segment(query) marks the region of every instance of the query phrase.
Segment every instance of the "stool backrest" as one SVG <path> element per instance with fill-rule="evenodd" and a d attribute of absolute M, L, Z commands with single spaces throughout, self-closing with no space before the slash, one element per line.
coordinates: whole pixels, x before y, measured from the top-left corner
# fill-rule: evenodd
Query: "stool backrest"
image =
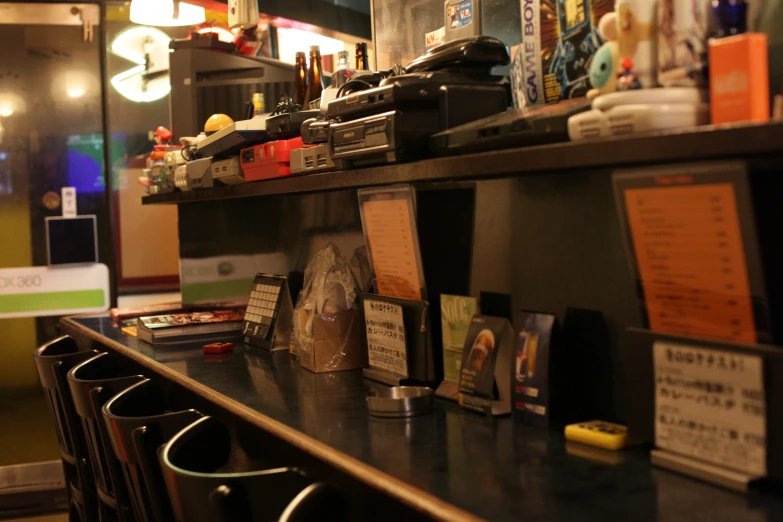
<path fill-rule="evenodd" d="M 79 351 L 75 342 L 70 336 L 64 336 L 47 343 L 38 348 L 34 353 L 34 359 L 41 384 L 44 390 L 54 422 L 61 453 L 66 457 L 76 458 L 77 453 L 76 448 L 83 440 L 82 430 L 74 409 L 71 395 L 66 378 L 68 372 L 75 366 L 97 355 L 98 351 Z"/>
<path fill-rule="evenodd" d="M 230 432 L 226 426 L 216 419 L 209 417 L 203 417 L 184 429 L 164 446 L 160 456 L 161 466 L 177 522 L 276 522 L 293 499 L 314 482 L 297 468 L 282 468 L 252 471 L 233 471 L 230 464 L 232 449 Z"/>
<path fill-rule="evenodd" d="M 166 398 L 162 390 L 149 379 L 144 379 L 114 396 L 103 406 L 103 415 L 116 458 L 122 463 L 122 469 L 137 522 L 171 522 L 173 516 L 157 454 L 161 446 L 184 428 L 203 416 L 195 410 L 169 411 L 166 406 Z"/>
<path fill-rule="evenodd" d="M 69 498 L 69 516 L 71 521 L 98 522 L 98 506 L 94 487 L 95 479 L 92 473 L 86 441 L 81 423 L 75 409 L 67 377 L 70 369 L 99 354 L 96 350 L 80 351 L 75 341 L 70 336 L 62 336 L 39 347 L 34 353 L 34 359 L 41 384 L 45 394 L 54 423 L 62 460 L 64 475 Z"/>
<path fill-rule="evenodd" d="M 119 392 L 144 379 L 142 375 L 130 375 L 124 374 L 120 364 L 108 353 L 102 353 L 74 367 L 68 374 L 68 381 L 74 402 L 74 407 L 81 420 L 96 481 L 98 497 L 104 506 L 115 510 L 121 522 L 133 520 L 129 496 L 123 477 L 121 466 L 114 454 L 106 425 L 101 412 L 105 403 Z"/>

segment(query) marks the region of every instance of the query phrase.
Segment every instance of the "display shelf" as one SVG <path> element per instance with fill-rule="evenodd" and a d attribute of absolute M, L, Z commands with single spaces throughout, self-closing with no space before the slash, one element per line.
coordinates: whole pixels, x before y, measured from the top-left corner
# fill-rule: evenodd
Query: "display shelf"
<path fill-rule="evenodd" d="M 278 450 L 271 438 L 286 442 L 414 509 L 432 520 L 475 522 L 486 520 L 502 522 L 519 520 L 596 522 L 612 519 L 642 522 L 664 520 L 671 522 L 730 520 L 734 522 L 783 519 L 783 502 L 779 497 L 758 493 L 750 504 L 744 496 L 652 467 L 647 450 L 642 446 L 614 452 L 565 441 L 561 432 L 527 427 L 508 418 L 494 419 L 461 410 L 454 404 L 437 398 L 433 413 L 408 419 L 379 419 L 368 415 L 365 399 L 370 383 L 362 379 L 361 370 L 314 374 L 302 368 L 285 351 L 272 353 L 237 342 L 232 356 L 214 363 L 202 356 L 201 343 L 154 347 L 122 332 L 108 317 L 65 318 L 62 323 L 64 332 L 75 337 L 80 346 L 108 350 L 127 359 L 129 365 L 154 379 L 171 381 L 223 412 L 221 417 L 236 415 L 259 430 L 250 437 L 254 444 L 271 452 Z M 217 415 L 204 404 L 194 405 L 207 413 Z"/>
<path fill-rule="evenodd" d="M 487 179 L 541 173 L 571 171 L 578 169 L 611 168 L 634 165 L 727 158 L 783 152 L 783 123 L 732 126 L 716 128 L 709 126 L 688 130 L 548 145 L 503 150 L 424 160 L 416 162 L 301 176 L 190 191 L 151 195 L 142 198 L 144 204 L 165 204 L 215 200 L 243 197 L 314 192 L 400 183 Z"/>

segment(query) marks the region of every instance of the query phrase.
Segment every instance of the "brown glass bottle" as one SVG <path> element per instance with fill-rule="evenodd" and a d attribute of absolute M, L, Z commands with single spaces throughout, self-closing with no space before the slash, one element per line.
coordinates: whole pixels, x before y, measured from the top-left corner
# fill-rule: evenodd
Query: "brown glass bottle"
<path fill-rule="evenodd" d="M 307 76 L 308 72 L 306 54 L 305 52 L 296 52 L 295 77 L 295 86 L 294 101 L 303 107 L 304 107 L 306 97 L 308 92 L 307 87 Z"/>
<path fill-rule="evenodd" d="M 367 44 L 361 42 L 356 44 L 356 70 L 369 70 L 369 61 L 368 57 Z"/>
<path fill-rule="evenodd" d="M 314 101 L 319 99 L 324 88 L 324 81 L 322 71 L 320 48 L 319 46 L 310 46 L 310 61 L 308 75 L 308 83 L 307 94 L 303 108 L 307 109 L 310 102 Z"/>

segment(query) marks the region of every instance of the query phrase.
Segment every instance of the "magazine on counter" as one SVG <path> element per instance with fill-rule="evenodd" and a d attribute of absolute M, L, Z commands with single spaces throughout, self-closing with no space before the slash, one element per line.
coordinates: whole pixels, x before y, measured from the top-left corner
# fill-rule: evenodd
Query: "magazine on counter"
<path fill-rule="evenodd" d="M 241 336 L 244 317 L 244 311 L 240 309 L 227 309 L 195 312 L 166 314 L 139 318 L 137 322 L 139 339 L 153 344 L 174 343 L 202 340 L 211 340 L 229 337 Z"/>

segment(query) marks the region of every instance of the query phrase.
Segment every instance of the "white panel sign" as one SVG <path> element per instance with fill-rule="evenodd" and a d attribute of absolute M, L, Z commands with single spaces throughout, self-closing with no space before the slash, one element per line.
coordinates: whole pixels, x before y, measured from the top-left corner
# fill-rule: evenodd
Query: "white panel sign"
<path fill-rule="evenodd" d="M 109 270 L 103 263 L 83 266 L 53 268 L 47 267 L 33 267 L 0 269 L 0 318 L 56 316 L 105 311 L 109 308 L 110 301 L 109 280 Z"/>
<path fill-rule="evenodd" d="M 377 300 L 365 299 L 364 304 L 369 356 L 369 367 L 389 371 L 399 376 L 408 377 L 407 356 L 402 309 L 399 305 Z"/>
<path fill-rule="evenodd" d="M 62 207 L 62 213 L 63 217 L 72 218 L 77 216 L 77 210 L 76 189 L 73 187 L 64 187 L 61 189 Z"/>
<path fill-rule="evenodd" d="M 662 342 L 654 342 L 655 414 L 656 445 L 660 448 L 755 476 L 766 476 L 766 419 L 762 357 Z"/>

